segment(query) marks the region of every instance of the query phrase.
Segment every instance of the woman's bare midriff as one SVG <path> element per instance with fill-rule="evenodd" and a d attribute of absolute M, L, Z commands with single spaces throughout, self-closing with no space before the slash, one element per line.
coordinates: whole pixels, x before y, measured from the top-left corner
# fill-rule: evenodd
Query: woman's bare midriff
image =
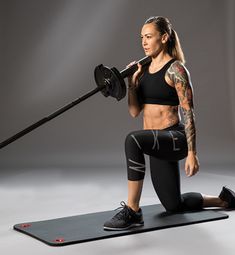
<path fill-rule="evenodd" d="M 145 104 L 143 107 L 143 129 L 158 129 L 158 130 L 166 128 L 172 126 L 176 124 L 180 121 L 180 115 L 178 110 L 178 106 L 161 105 L 153 104 Z"/>

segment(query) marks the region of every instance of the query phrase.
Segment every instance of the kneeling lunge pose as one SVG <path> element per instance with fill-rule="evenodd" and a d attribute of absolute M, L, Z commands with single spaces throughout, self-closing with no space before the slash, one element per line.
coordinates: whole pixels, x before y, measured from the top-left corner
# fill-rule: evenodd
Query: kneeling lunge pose
<path fill-rule="evenodd" d="M 193 90 L 189 73 L 184 64 L 184 57 L 177 34 L 168 19 L 163 17 L 151 17 L 146 21 L 141 30 L 142 46 L 146 55 L 152 58 L 151 64 L 143 67 L 138 63 L 138 70 L 130 77 L 128 77 L 128 99 L 129 111 L 132 117 L 137 117 L 143 110 L 143 130 L 135 131 L 128 134 L 125 141 L 125 148 L 127 168 L 128 184 L 128 199 L 127 203 L 121 202 L 123 208 L 111 219 L 104 223 L 104 229 L 109 230 L 124 230 L 133 227 L 142 226 L 144 222 L 141 208 L 139 206 L 145 172 L 145 161 L 144 154 L 149 155 L 150 159 L 150 163 L 151 177 L 154 188 L 162 204 L 168 212 L 175 213 L 175 212 L 199 210 L 205 207 L 214 207 L 235 208 L 235 193 L 224 186 L 219 196 L 212 196 L 204 195 L 200 193 L 192 192 L 181 194 L 180 187 L 180 177 L 179 160 L 186 158 L 185 165 L 185 169 L 187 176 L 193 176 L 199 171 L 199 162 L 196 149 L 196 136 L 195 121 L 193 99 Z M 184 123 L 181 122 L 179 111 L 179 105 L 182 111 L 184 119 Z"/>

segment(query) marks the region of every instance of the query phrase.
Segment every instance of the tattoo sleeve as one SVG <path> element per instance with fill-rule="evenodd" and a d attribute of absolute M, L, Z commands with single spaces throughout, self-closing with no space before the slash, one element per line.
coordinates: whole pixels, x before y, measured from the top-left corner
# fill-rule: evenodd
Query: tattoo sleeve
<path fill-rule="evenodd" d="M 192 151 L 196 153 L 196 139 L 195 118 L 193 100 L 193 90 L 190 78 L 190 74 L 189 73 L 183 64 L 179 61 L 175 61 L 170 67 L 167 71 L 166 75 L 167 75 L 170 80 L 174 83 L 178 96 L 181 108 L 183 113 L 185 124 L 185 131 L 187 139 L 188 149 L 188 151 Z"/>

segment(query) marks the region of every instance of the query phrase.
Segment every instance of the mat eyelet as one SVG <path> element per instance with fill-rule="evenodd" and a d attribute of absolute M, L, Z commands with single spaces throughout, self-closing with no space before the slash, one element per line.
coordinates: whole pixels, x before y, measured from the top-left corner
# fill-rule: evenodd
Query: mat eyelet
<path fill-rule="evenodd" d="M 66 240 L 63 238 L 55 238 L 57 239 L 53 240 L 53 242 L 60 243 L 62 243 Z"/>
<path fill-rule="evenodd" d="M 31 227 L 31 224 L 25 223 L 26 224 L 21 224 L 20 227 L 22 228 L 26 228 Z"/>

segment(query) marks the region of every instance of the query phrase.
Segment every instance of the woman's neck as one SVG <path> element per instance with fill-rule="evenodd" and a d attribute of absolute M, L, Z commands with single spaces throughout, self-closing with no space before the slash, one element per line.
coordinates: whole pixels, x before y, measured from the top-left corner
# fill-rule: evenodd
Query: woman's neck
<path fill-rule="evenodd" d="M 171 59 L 173 58 L 167 53 L 163 51 L 160 52 L 160 53 L 155 56 L 152 56 L 152 60 L 151 65 L 154 66 L 159 66 L 166 63 L 167 62 Z"/>

